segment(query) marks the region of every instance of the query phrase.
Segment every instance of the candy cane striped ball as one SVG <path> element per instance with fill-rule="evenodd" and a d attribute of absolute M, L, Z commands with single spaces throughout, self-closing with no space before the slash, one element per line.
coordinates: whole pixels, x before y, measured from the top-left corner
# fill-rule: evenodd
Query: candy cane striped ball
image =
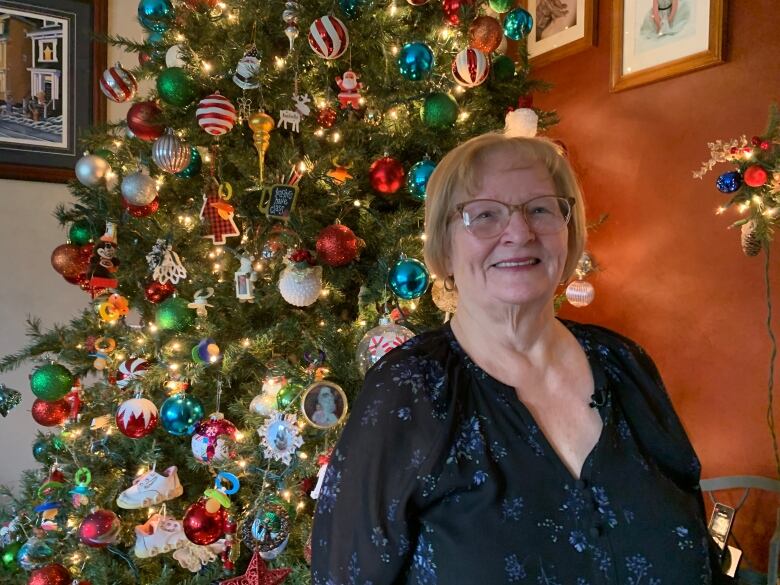
<path fill-rule="evenodd" d="M 485 81 L 489 72 L 489 62 L 484 52 L 470 47 L 459 52 L 454 59 L 452 66 L 452 74 L 456 82 L 463 87 L 474 87 L 479 85 Z"/>
<path fill-rule="evenodd" d="M 199 125 L 208 133 L 212 135 L 217 136 L 227 133 L 233 128 L 237 118 L 237 112 L 231 101 L 217 92 L 202 99 L 199 103 L 196 112 L 196 117 Z"/>
<path fill-rule="evenodd" d="M 116 63 L 116 65 L 105 70 L 100 80 L 100 88 L 107 98 L 115 102 L 120 103 L 125 102 L 133 98 L 137 90 L 138 86 L 136 79 L 131 73 L 123 68 L 120 63 Z"/>
<path fill-rule="evenodd" d="M 116 376 L 116 383 L 119 388 L 123 389 L 126 387 L 132 382 L 144 376 L 150 365 L 148 361 L 142 358 L 131 358 L 122 362 L 118 368 Z"/>
<path fill-rule="evenodd" d="M 347 29 L 343 22 L 335 17 L 326 15 L 313 21 L 309 29 L 308 40 L 310 46 L 315 53 L 321 57 L 329 60 L 336 59 L 345 53 L 349 43 L 349 38 Z"/>

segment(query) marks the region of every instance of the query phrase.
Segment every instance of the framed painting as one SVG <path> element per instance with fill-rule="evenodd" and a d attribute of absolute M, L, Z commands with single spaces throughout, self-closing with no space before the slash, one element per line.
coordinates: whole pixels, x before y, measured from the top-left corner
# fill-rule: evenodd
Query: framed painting
<path fill-rule="evenodd" d="M 105 35 L 107 28 L 107 0 L 0 0 L 0 178 L 60 182 L 65 182 L 74 176 L 74 167 L 81 154 L 78 148 L 79 130 L 106 120 L 106 101 L 99 88 L 98 80 L 106 66 L 106 47 L 95 39 L 99 35 Z"/>
<path fill-rule="evenodd" d="M 726 0 L 614 0 L 612 31 L 610 91 L 618 91 L 658 81 L 724 62 L 724 44 L 726 13 Z"/>
<path fill-rule="evenodd" d="M 534 26 L 527 38 L 529 57 L 533 66 L 538 67 L 595 46 L 597 41 L 597 19 L 598 5 L 597 0 L 526 0 L 527 8 L 534 18 Z"/>

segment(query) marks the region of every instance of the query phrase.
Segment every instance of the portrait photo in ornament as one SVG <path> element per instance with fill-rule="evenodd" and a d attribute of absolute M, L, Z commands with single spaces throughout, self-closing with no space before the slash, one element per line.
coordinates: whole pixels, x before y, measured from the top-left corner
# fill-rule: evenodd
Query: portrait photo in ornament
<path fill-rule="evenodd" d="M 313 384 L 304 391 L 302 398 L 302 411 L 308 423 L 317 428 L 328 429 L 338 424 L 345 418 L 347 411 L 347 398 L 343 388 L 331 382 L 321 381 Z"/>

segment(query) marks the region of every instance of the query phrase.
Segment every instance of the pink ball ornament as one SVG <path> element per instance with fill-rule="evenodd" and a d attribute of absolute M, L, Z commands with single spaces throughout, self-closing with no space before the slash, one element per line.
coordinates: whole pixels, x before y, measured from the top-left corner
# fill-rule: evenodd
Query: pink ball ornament
<path fill-rule="evenodd" d="M 192 453 L 196 460 L 202 463 L 217 463 L 227 460 L 231 455 L 229 441 L 236 441 L 237 429 L 233 423 L 226 419 L 222 413 L 213 413 L 208 419 L 198 423 L 191 441 Z"/>
<path fill-rule="evenodd" d="M 125 401 L 119 406 L 115 418 L 118 429 L 126 436 L 133 439 L 136 439 L 144 437 L 151 433 L 156 427 L 158 422 L 158 409 L 150 400 L 143 398 L 135 398 Z"/>
<path fill-rule="evenodd" d="M 199 103 L 196 112 L 196 116 L 198 123 L 203 130 L 214 136 L 219 136 L 228 132 L 234 127 L 237 119 L 237 111 L 235 107 L 228 99 L 217 92 L 202 99 Z"/>
<path fill-rule="evenodd" d="M 78 533 L 80 541 L 86 545 L 95 548 L 102 548 L 117 542 L 119 537 L 119 533 L 121 528 L 121 522 L 117 516 L 113 511 L 105 509 L 97 509 L 84 518 L 79 528 Z"/>
<path fill-rule="evenodd" d="M 309 45 L 316 54 L 324 59 L 331 60 L 339 58 L 346 51 L 349 44 L 349 37 L 347 29 L 343 22 L 335 17 L 326 15 L 314 20 L 310 26 L 308 36 Z"/>
<path fill-rule="evenodd" d="M 481 84 L 487 79 L 490 69 L 489 62 L 484 52 L 474 48 L 466 48 L 457 54 L 452 64 L 452 74 L 456 82 L 461 86 L 469 88 L 477 86 Z"/>

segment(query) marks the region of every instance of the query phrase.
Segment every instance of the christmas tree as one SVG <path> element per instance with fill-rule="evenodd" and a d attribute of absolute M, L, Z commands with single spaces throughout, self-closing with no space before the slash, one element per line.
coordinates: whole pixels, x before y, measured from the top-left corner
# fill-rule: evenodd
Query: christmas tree
<path fill-rule="evenodd" d="M 531 15 L 508 0 L 473 1 L 449 0 L 354 0 L 295 2 L 251 0 L 140 0 L 137 16 L 150 34 L 143 44 L 119 37 L 108 41 L 139 53 L 139 65 L 115 64 L 102 75 L 101 88 L 109 100 L 134 102 L 125 122 L 89 130 L 71 189 L 75 201 L 56 210 L 69 240 L 52 253 L 52 265 L 67 281 L 85 290 L 85 310 L 68 324 L 46 331 L 31 320 L 29 346 L 0 362 L 3 371 L 32 361 L 33 419 L 53 431 L 40 435 L 32 450 L 42 467 L 25 475 L 21 491 L 2 515 L 2 583 L 180 584 L 237 583 L 308 583 L 308 544 L 319 479 L 367 368 L 416 333 L 440 324 L 457 301 L 421 263 L 424 187 L 438 159 L 462 140 L 509 125 L 511 133 L 530 134 L 555 122 L 552 114 L 531 110 L 530 95 L 544 86 L 530 79 L 521 41 L 532 27 Z M 507 39 L 521 42 L 519 63 L 506 56 Z M 154 79 L 155 92 L 137 96 L 138 78 Z"/>

